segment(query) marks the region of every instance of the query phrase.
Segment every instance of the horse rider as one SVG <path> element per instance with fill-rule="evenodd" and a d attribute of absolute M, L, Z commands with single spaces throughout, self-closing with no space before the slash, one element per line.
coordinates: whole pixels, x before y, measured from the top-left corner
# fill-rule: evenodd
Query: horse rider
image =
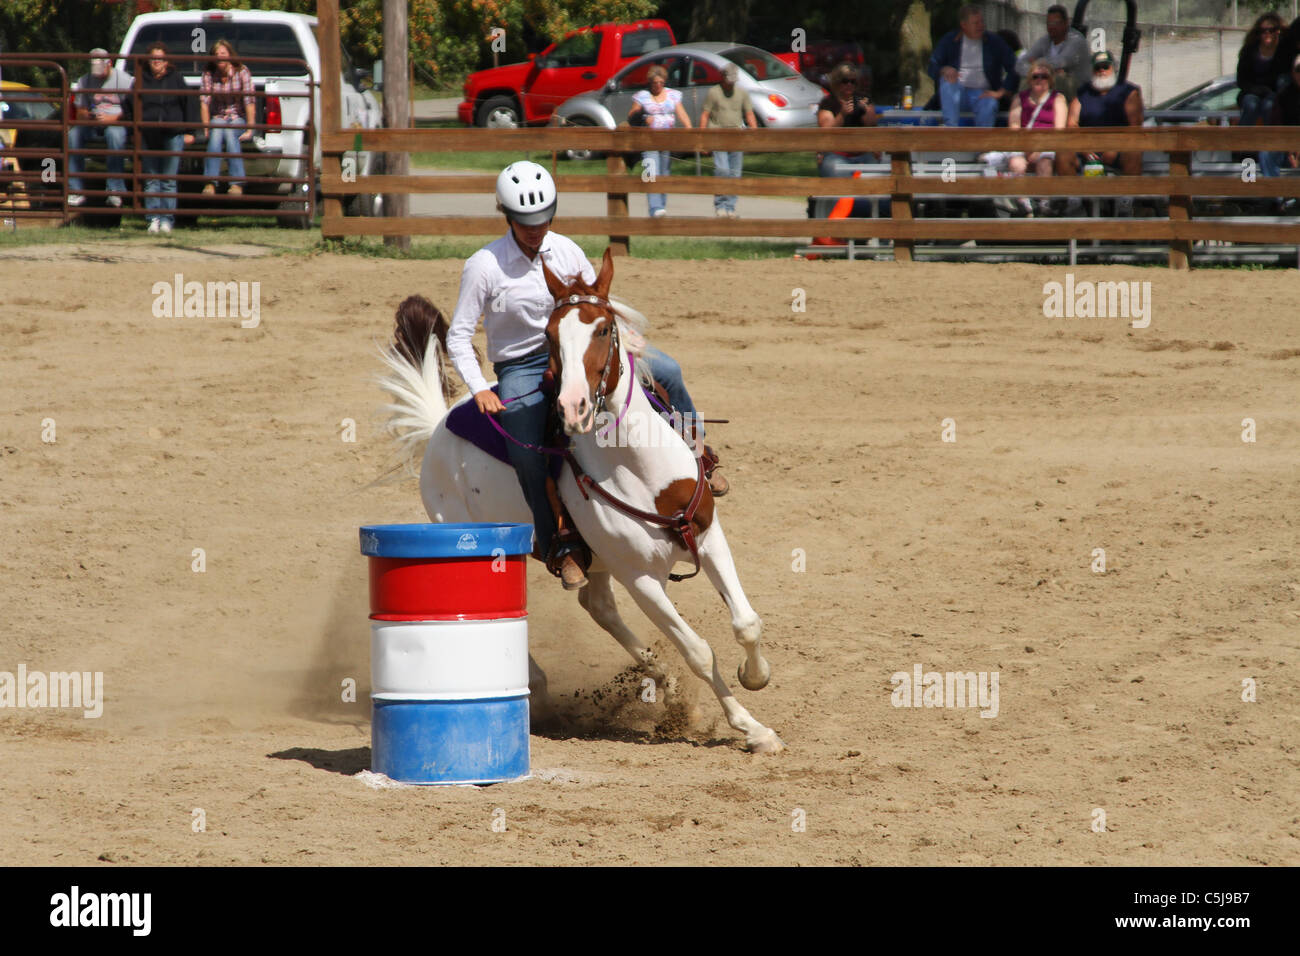
<path fill-rule="evenodd" d="M 545 332 L 554 304 L 541 269 L 543 260 L 555 276 L 570 279 L 579 275 L 589 284 L 596 282 L 595 270 L 574 241 L 549 229 L 557 207 L 557 188 L 549 171 L 534 162 L 518 161 L 506 167 L 497 177 L 496 204 L 507 220 L 507 233 L 474 253 L 464 265 L 456 307 L 446 336 L 447 352 L 481 413 L 496 415 L 502 428 L 513 440 L 506 443 L 509 456 L 534 519 L 535 557 L 541 558 L 569 591 L 585 586 L 589 552 L 574 531 L 560 532 L 561 518 L 558 501 L 547 489 L 548 457 L 523 445 L 540 446 L 544 441 L 549 401 L 539 389 L 549 363 L 549 348 Z M 647 346 L 643 357 L 656 381 L 665 389 L 674 409 L 694 423 L 699 420 L 682 380 L 680 365 L 667 355 Z M 489 388 L 471 344 L 481 316 L 487 338 L 487 352 L 498 380 L 499 396 Z M 708 480 L 715 497 L 727 492 L 727 480 L 714 472 Z M 696 425 L 697 454 L 704 451 Z"/>

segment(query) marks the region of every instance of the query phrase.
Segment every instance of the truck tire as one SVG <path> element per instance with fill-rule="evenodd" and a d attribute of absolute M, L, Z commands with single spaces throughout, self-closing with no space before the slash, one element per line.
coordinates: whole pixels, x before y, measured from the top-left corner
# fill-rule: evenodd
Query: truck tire
<path fill-rule="evenodd" d="M 513 97 L 505 96 L 495 96 L 486 100 L 479 109 L 476 120 L 477 126 L 485 128 L 519 128 L 522 124 L 522 116 L 518 105 Z"/>

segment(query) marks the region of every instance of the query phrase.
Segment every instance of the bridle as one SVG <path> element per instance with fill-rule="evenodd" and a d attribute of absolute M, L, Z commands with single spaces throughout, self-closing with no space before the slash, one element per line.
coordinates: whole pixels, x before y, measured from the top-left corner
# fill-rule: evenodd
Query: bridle
<path fill-rule="evenodd" d="M 594 491 L 613 507 L 627 515 L 668 530 L 677 535 L 694 562 L 694 570 L 687 574 L 669 573 L 669 579 L 678 582 L 696 576 L 700 570 L 698 547 L 692 522 L 702 502 L 706 483 L 703 458 L 696 456 L 697 466 L 696 487 L 687 505 L 668 516 L 636 508 L 610 494 L 585 472 L 569 448 L 564 448 L 563 455 L 573 472 L 577 486 L 585 500 L 590 498 L 589 491 Z M 613 306 L 607 299 L 593 295 L 570 294 L 556 299 L 554 312 L 569 305 L 588 304 L 594 305 L 607 312 L 607 321 L 611 324 L 610 343 L 601 377 L 593 399 L 593 416 L 603 412 L 607 404 L 608 379 L 619 344 L 618 324 Z M 629 352 L 631 380 L 628 385 L 628 400 L 612 427 L 616 429 L 631 403 L 632 390 L 638 383 L 635 372 L 634 356 Z"/>
<path fill-rule="evenodd" d="M 593 416 L 602 413 L 607 406 L 608 379 L 619 344 L 619 329 L 612 304 L 606 299 L 593 295 L 570 294 L 556 300 L 554 312 L 569 305 L 588 304 L 594 305 L 608 312 L 607 321 L 611 324 L 610 341 L 604 366 L 599 383 L 594 395 L 593 408 Z"/>

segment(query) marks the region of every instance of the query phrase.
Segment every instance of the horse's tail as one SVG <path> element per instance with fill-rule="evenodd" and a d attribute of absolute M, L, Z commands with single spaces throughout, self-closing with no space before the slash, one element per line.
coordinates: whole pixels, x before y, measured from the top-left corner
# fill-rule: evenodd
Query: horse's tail
<path fill-rule="evenodd" d="M 399 460 L 397 467 L 414 474 L 425 444 L 447 413 L 451 390 L 446 371 L 445 344 L 448 322 L 441 312 L 423 296 L 413 295 L 404 300 L 397 309 L 394 340 L 379 353 L 390 371 L 378 379 L 378 385 L 394 399 L 383 408 L 390 413 L 387 428 L 397 445 Z"/>

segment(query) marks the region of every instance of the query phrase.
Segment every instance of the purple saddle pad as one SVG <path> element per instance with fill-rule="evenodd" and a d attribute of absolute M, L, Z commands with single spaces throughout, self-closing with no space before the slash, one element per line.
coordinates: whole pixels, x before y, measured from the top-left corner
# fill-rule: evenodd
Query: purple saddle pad
<path fill-rule="evenodd" d="M 447 415 L 446 422 L 449 431 L 472 444 L 499 461 L 511 466 L 507 440 L 491 423 L 488 416 L 479 411 L 474 401 L 470 400 L 454 407 Z M 551 476 L 557 480 L 563 463 L 562 457 L 550 454 L 548 463 Z M 491 387 L 494 394 L 500 394 L 496 385 Z"/>

